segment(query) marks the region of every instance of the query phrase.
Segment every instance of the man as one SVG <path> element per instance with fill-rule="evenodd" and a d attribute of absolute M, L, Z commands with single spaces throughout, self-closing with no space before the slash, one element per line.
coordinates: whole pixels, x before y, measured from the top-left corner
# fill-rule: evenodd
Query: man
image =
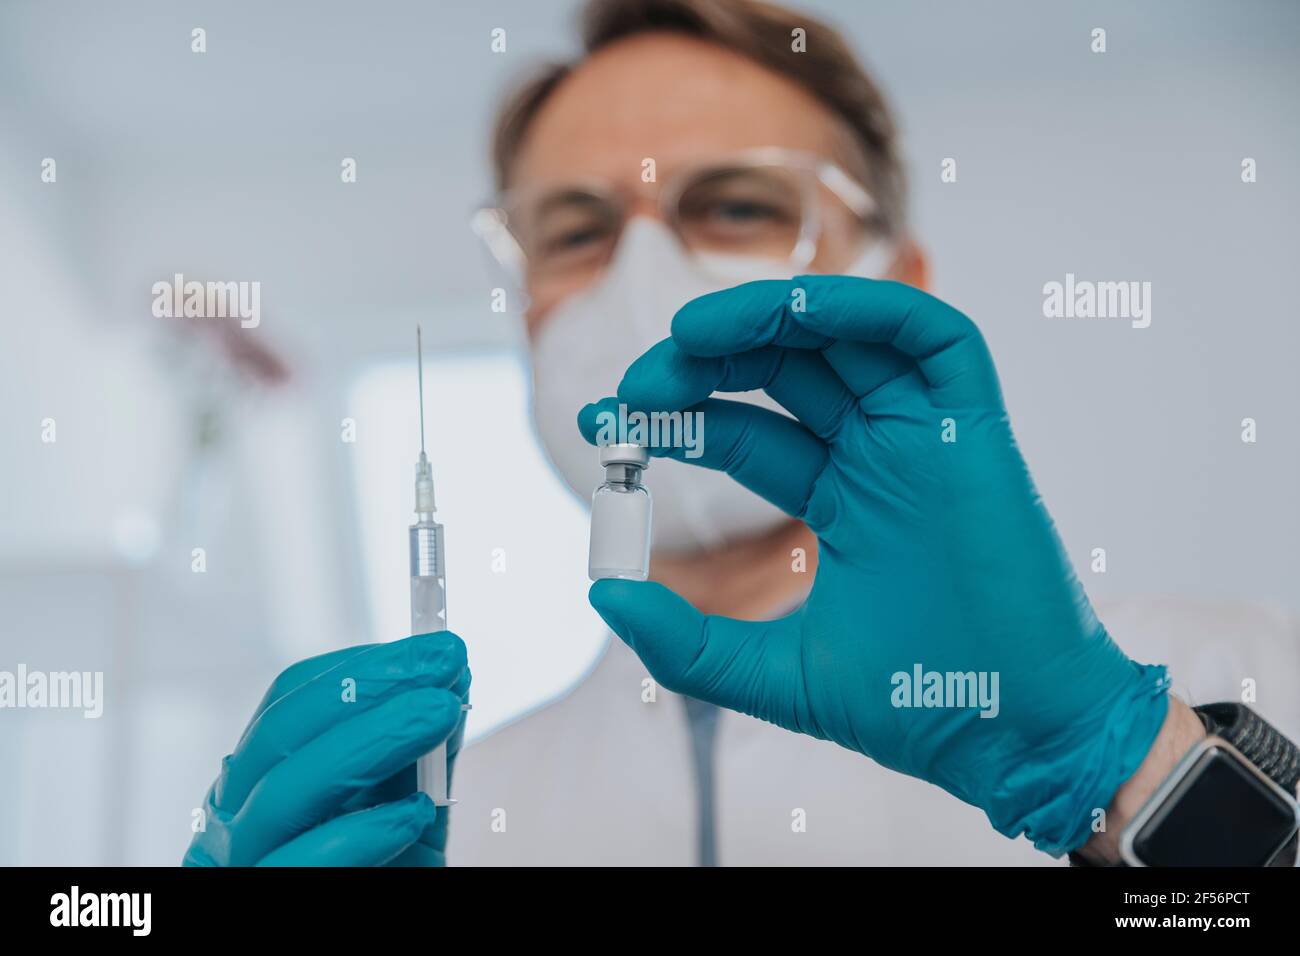
<path fill-rule="evenodd" d="M 553 463 L 580 495 L 594 484 L 594 416 L 618 406 L 704 410 L 704 456 L 691 465 L 673 448 L 646 473 L 656 504 L 652 584 L 598 583 L 591 600 L 619 635 L 591 675 L 567 697 L 489 736 L 458 759 L 448 858 L 458 864 L 1038 863 L 1074 849 L 1098 864 L 1117 859 L 1117 831 L 1205 730 L 1159 669 L 1128 659 L 1096 620 L 1061 551 L 1011 438 L 989 355 L 968 319 L 926 295 L 925 255 L 909 236 L 892 122 L 878 92 L 836 35 L 804 15 L 740 0 L 596 0 L 585 9 L 585 57 L 527 84 L 502 110 L 494 150 L 501 202 L 479 221 L 486 240 L 527 291 L 537 427 Z M 469 676 L 459 641 L 440 635 L 307 660 L 279 677 L 208 799 L 216 826 L 191 848 L 191 862 L 440 862 L 449 819 L 411 791 L 410 761 L 453 732 Z M 1217 633 L 1193 617 L 1143 615 L 1121 642 L 1186 674 Z M 1294 669 L 1294 634 L 1288 623 L 1264 621 L 1235 650 L 1278 644 Z M 365 707 L 342 715 L 332 703 L 342 677 L 357 679 Z M 931 671 L 962 699 L 926 696 Z M 708 398 L 713 390 L 745 392 L 739 405 Z"/>

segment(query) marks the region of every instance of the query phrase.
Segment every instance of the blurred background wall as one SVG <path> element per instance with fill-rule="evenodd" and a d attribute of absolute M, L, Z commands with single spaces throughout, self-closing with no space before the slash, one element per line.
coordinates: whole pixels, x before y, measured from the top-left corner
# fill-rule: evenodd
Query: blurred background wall
<path fill-rule="evenodd" d="M 188 845 L 191 815 L 271 678 L 291 660 L 337 647 L 405 634 L 405 530 L 416 439 L 412 330 L 425 328 L 435 469 L 450 555 L 450 620 L 470 644 L 476 679 L 472 738 L 559 695 L 590 667 L 606 638 L 585 601 L 585 516 L 536 454 L 508 481 L 495 473 L 494 450 L 530 435 L 518 321 L 489 307 L 495 277 L 466 226 L 471 209 L 492 191 L 484 154 L 493 105 L 528 65 L 575 49 L 570 2 L 190 3 L 6 2 L 0 5 L 0 389 L 0 670 L 103 670 L 105 713 L 0 710 L 0 863 L 172 864 Z M 913 185 L 915 230 L 933 253 L 937 292 L 974 317 L 989 338 L 1023 450 L 1091 595 L 1102 603 L 1150 593 L 1298 610 L 1300 336 L 1295 305 L 1300 7 L 1283 1 L 1058 4 L 837 0 L 803 5 L 842 27 L 882 81 L 900 117 Z M 262 324 L 232 343 L 150 315 L 152 283 L 175 275 L 262 283 Z M 1046 320 L 1041 287 L 1066 276 L 1152 282 L 1152 322 Z M 1107 549 L 1107 573 L 1087 571 L 1095 547 Z M 190 53 L 192 28 L 207 30 L 207 53 Z M 1107 30 L 1107 53 L 1089 51 L 1092 28 Z M 357 160 L 358 182 L 340 183 L 343 158 Z M 1258 182 L 1241 182 L 1242 158 L 1257 159 Z M 1257 419 L 1258 442 L 1241 442 L 1242 418 Z M 941 161 L 957 159 L 957 183 L 940 182 Z M 490 30 L 506 29 L 507 52 L 490 51 Z M 57 182 L 42 182 L 43 159 L 56 160 Z M 56 422 L 57 441 L 41 441 L 44 420 Z M 208 570 L 191 570 L 199 546 Z"/>

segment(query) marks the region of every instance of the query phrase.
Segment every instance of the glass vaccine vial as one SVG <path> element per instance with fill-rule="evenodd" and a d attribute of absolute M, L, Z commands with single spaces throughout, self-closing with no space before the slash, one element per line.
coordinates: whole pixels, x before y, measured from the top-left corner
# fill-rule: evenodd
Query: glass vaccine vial
<path fill-rule="evenodd" d="M 605 481 L 594 492 L 592 501 L 589 560 L 589 577 L 593 580 L 612 578 L 643 581 L 648 578 L 651 538 L 652 501 L 650 493 L 641 482 L 642 474 L 650 462 L 646 447 L 632 444 L 610 444 L 599 448 L 599 460 L 605 471 Z"/>

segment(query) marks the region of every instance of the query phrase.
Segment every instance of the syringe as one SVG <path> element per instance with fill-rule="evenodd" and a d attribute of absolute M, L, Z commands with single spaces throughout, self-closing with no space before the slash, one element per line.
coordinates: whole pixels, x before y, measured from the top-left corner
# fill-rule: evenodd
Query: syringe
<path fill-rule="evenodd" d="M 416 522 L 409 528 L 411 629 L 413 635 L 432 633 L 447 629 L 445 574 L 445 550 L 443 526 L 434 519 L 435 505 L 432 471 L 425 449 L 422 354 L 422 333 L 417 325 L 417 357 L 419 381 L 421 448 L 416 467 L 415 492 Z M 452 802 L 448 796 L 447 747 L 444 743 L 417 761 L 417 779 L 419 788 L 430 796 L 435 806 L 449 806 Z"/>

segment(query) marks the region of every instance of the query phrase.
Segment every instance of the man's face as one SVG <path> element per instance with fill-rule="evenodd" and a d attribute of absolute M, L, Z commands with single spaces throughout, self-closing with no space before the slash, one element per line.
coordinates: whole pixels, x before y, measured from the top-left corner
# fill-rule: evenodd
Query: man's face
<path fill-rule="evenodd" d="M 739 55 L 712 44 L 684 36 L 662 33 L 633 37 L 600 51 L 560 85 L 535 117 L 513 169 L 512 187 L 532 189 L 559 187 L 590 179 L 609 182 L 635 199 L 628 214 L 657 216 L 657 185 L 671 179 L 675 171 L 724 158 L 758 147 L 783 147 L 837 162 L 852 172 L 853 152 L 847 133 L 827 109 L 801 87 Z M 811 271 L 833 272 L 848 265 L 860 247 L 861 231 L 857 218 L 825 189 L 819 205 L 823 223 Z M 535 335 L 555 306 L 593 281 L 591 274 L 542 283 L 530 273 L 527 282 L 531 303 L 527 316 L 529 335 Z M 642 182 L 643 163 L 653 158 L 656 182 Z"/>

